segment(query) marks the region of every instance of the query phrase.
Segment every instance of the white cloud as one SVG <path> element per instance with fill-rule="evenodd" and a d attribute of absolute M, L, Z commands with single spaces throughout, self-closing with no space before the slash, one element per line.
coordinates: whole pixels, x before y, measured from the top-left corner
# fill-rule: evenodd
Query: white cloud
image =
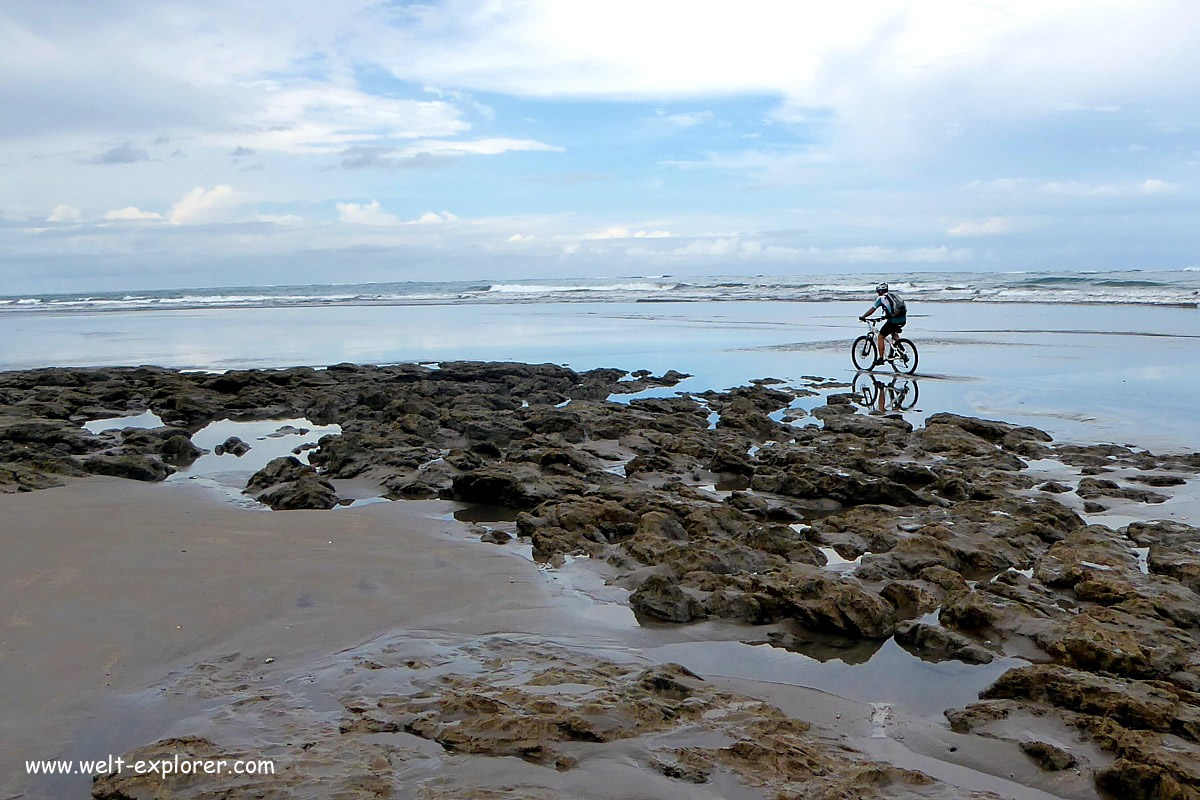
<path fill-rule="evenodd" d="M 516 139 L 500 137 L 493 137 L 471 140 L 424 140 L 400 149 L 394 154 L 400 158 L 409 158 L 424 154 L 439 156 L 478 155 L 495 155 L 513 151 L 537 151 L 562 152 L 564 148 L 529 139 Z"/>
<path fill-rule="evenodd" d="M 1005 218 L 996 216 L 982 221 L 964 221 L 957 224 L 947 230 L 947 234 L 953 236 L 987 236 L 1003 234 L 1011 231 L 1011 221 Z"/>
<path fill-rule="evenodd" d="M 107 220 L 119 221 L 140 220 L 159 220 L 164 219 L 162 215 L 156 212 L 148 211 L 144 211 L 135 207 L 131 206 L 126 208 L 107 211 L 103 217 Z"/>
<path fill-rule="evenodd" d="M 81 213 L 78 208 L 64 204 L 60 204 L 55 207 L 47 218 L 46 222 L 63 223 L 79 223 L 82 219 Z"/>
<path fill-rule="evenodd" d="M 1051 195 L 1089 197 L 1109 197 L 1154 194 L 1172 194 L 1181 191 L 1183 187 L 1179 184 L 1152 177 L 1136 183 L 1100 183 L 1083 180 L 1070 180 L 1040 181 L 1029 178 L 1003 178 L 987 181 L 976 180 L 968 184 L 967 188 L 986 191 L 1012 193 L 1030 191 Z"/>
<path fill-rule="evenodd" d="M 378 226 L 420 225 L 436 225 L 460 221 L 459 217 L 447 211 L 435 212 L 426 212 L 414 219 L 406 220 L 385 211 L 376 199 L 367 204 L 343 203 L 336 203 L 340 222 L 359 225 Z"/>
<path fill-rule="evenodd" d="M 256 217 L 257 221 L 289 226 L 297 225 L 304 222 L 303 218 L 297 215 L 289 214 L 278 215 L 270 214 L 263 214 Z"/>
<path fill-rule="evenodd" d="M 668 114 L 659 108 L 657 114 L 657 118 L 674 126 L 685 128 L 693 127 L 712 120 L 714 117 L 713 111 L 707 111 L 691 112 Z"/>
<path fill-rule="evenodd" d="M 873 245 L 834 247 L 801 246 L 769 243 L 739 234 L 698 237 L 687 243 L 668 247 L 654 247 L 642 244 L 626 248 L 625 256 L 642 260 L 691 263 L 696 261 L 727 260 L 747 263 L 825 265 L 872 264 L 942 264 L 963 263 L 971 260 L 975 254 L 970 249 L 939 246 L 908 248 Z"/>
<path fill-rule="evenodd" d="M 581 238 L 585 240 L 619 239 L 636 238 L 668 238 L 672 236 L 671 231 L 661 230 L 653 230 L 649 231 L 643 230 L 632 231 L 626 227 L 618 226 L 599 231 L 583 234 Z"/>
<path fill-rule="evenodd" d="M 1147 179 L 1137 186 L 1138 190 L 1145 194 L 1164 194 L 1177 193 L 1182 187 L 1178 184 L 1172 183 L 1158 179 Z"/>
<path fill-rule="evenodd" d="M 394 215 L 383 211 L 377 199 L 368 204 L 342 203 L 336 203 L 340 222 L 359 225 L 386 226 L 401 224 L 401 220 Z"/>
<path fill-rule="evenodd" d="M 233 211 L 244 202 L 243 196 L 228 185 L 218 185 L 209 190 L 199 186 L 195 187 L 170 207 L 166 217 L 168 222 L 175 225 L 188 224 L 198 224 L 228 221 Z"/>
<path fill-rule="evenodd" d="M 1195 5 L 1182 0 L 1133 5 L 1117 2 L 1010 0 L 1004 3 L 928 0 L 858 4 L 818 4 L 752 0 L 732 5 L 706 5 L 702 11 L 682 0 L 648 3 L 632 0 L 563 3 L 558 0 L 531 0 L 522 3 L 462 2 L 409 10 L 399 31 L 378 31 L 373 48 L 398 77 L 435 84 L 540 97 L 669 98 L 739 94 L 776 94 L 799 106 L 826 106 L 870 118 L 875 107 L 886 115 L 931 91 L 948 91 L 958 109 L 968 105 L 1000 116 L 1015 109 L 1107 108 L 1129 94 L 1190 91 L 1185 77 L 1195 64 Z M 963 93 L 962 86 L 976 86 L 980 91 Z"/>
<path fill-rule="evenodd" d="M 1159 179 L 1148 179 L 1134 184 L 1098 184 L 1082 181 L 1048 182 L 1041 187 L 1041 191 L 1049 194 L 1087 196 L 1112 196 L 1146 194 L 1169 194 L 1178 192 L 1182 187 L 1178 184 L 1172 183 Z"/>
<path fill-rule="evenodd" d="M 350 86 L 312 85 L 299 88 L 278 86 L 267 83 L 261 85 L 264 94 L 262 110 L 233 131 L 212 136 L 213 144 L 224 147 L 233 146 L 297 154 L 337 152 L 350 146 L 380 141 L 456 135 L 470 129 L 457 107 L 444 101 L 420 101 L 371 95 Z"/>
<path fill-rule="evenodd" d="M 459 221 L 457 216 L 447 211 L 439 212 L 425 212 L 416 219 L 411 221 L 411 224 L 435 224 Z"/>

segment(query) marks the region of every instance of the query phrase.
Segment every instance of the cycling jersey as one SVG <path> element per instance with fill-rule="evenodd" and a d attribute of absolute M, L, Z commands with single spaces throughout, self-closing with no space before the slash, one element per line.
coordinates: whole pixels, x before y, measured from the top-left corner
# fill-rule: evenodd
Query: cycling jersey
<path fill-rule="evenodd" d="M 906 308 L 902 301 L 897 303 L 898 298 L 894 297 L 889 293 L 878 297 L 872 307 L 872 311 L 876 308 L 882 308 L 885 317 L 889 323 L 893 323 L 898 326 L 902 326 L 906 324 Z M 898 305 L 901 313 L 898 317 L 894 315 L 898 309 Z"/>

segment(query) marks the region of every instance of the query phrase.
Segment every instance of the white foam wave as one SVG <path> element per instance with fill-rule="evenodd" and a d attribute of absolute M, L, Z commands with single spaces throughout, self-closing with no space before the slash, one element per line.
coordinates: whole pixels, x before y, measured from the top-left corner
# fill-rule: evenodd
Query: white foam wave
<path fill-rule="evenodd" d="M 591 285 L 573 285 L 495 284 L 489 287 L 488 292 L 493 293 L 522 294 L 543 294 L 577 292 L 658 291 L 671 289 L 673 285 L 667 284 L 635 283 L 623 283 L 621 284 Z"/>

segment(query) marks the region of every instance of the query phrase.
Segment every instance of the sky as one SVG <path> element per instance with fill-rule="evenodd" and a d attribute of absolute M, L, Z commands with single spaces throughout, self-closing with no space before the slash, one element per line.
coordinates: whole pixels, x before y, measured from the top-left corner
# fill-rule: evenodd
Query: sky
<path fill-rule="evenodd" d="M 0 4 L 0 293 L 418 280 L 657 275 L 732 275 L 979 270 L 1175 269 L 1200 264 L 1200 7 L 1192 0 L 927 0 L 836 3 L 795 0 L 452 0 L 424 3 L 361 0 L 208 0 L 192 3 L 74 0 L 6 0 Z"/>

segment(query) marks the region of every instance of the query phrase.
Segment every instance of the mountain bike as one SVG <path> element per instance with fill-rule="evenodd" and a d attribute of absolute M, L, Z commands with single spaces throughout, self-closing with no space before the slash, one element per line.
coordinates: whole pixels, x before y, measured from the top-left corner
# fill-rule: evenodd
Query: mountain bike
<path fill-rule="evenodd" d="M 884 340 L 887 352 L 883 360 L 891 365 L 896 372 L 912 375 L 916 370 L 918 362 L 918 352 L 914 342 L 902 337 L 897 345 L 890 336 Z M 869 325 L 868 333 L 855 339 L 852 345 L 852 361 L 858 370 L 870 370 L 876 361 L 878 330 L 878 319 L 862 320 Z"/>

